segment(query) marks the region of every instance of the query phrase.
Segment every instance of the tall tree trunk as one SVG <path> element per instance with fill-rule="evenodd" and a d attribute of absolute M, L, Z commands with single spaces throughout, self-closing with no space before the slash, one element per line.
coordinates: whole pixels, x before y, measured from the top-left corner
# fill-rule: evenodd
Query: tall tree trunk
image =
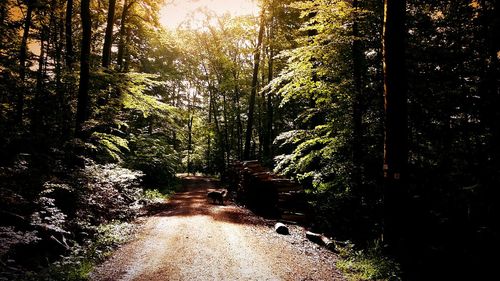
<path fill-rule="evenodd" d="M 490 136 L 485 149 L 486 158 L 490 161 L 495 168 L 500 164 L 500 148 L 498 144 L 500 140 L 499 123 L 498 121 L 500 117 L 499 109 L 500 103 L 500 40 L 498 40 L 498 31 L 500 27 L 500 1 L 488 2 L 483 0 L 480 4 L 482 11 L 479 18 L 480 30 L 480 38 L 484 43 L 485 50 L 482 54 L 482 70 L 481 79 L 479 87 L 479 94 L 482 100 L 481 115 L 481 122 Z M 488 173 L 487 177 L 491 178 Z"/>
<path fill-rule="evenodd" d="M 16 120 L 18 124 L 22 125 L 23 119 L 24 97 L 25 87 L 24 87 L 26 75 L 27 46 L 27 43 L 32 20 L 33 4 L 31 0 L 27 2 L 27 11 L 23 29 L 23 34 L 20 49 L 19 60 L 20 66 L 19 71 L 19 75 L 21 82 L 23 85 L 22 89 L 18 90 L 17 94 L 16 115 Z"/>
<path fill-rule="evenodd" d="M 363 87 L 362 82 L 363 72 L 362 74 L 364 55 L 360 36 L 359 23 L 359 18 L 357 14 L 359 11 L 359 0 L 354 0 L 352 5 L 353 5 L 355 15 L 354 16 L 353 28 L 352 30 L 354 39 L 352 45 L 353 88 L 354 87 L 352 106 L 352 162 L 353 166 L 352 175 L 352 181 L 353 189 L 356 194 L 360 195 L 361 180 L 362 147 L 362 104 L 361 100 L 363 96 Z"/>
<path fill-rule="evenodd" d="M 491 118 L 492 126 L 492 135 L 491 142 L 494 149 L 493 152 L 493 160 L 497 168 L 500 166 L 500 148 L 498 144 L 500 143 L 500 124 L 494 120 L 500 120 L 500 113 L 498 109 L 500 106 L 500 41 L 498 38 L 498 31 L 500 28 L 500 1 L 494 1 L 493 4 L 492 20 L 488 36 L 489 52 L 491 62 L 489 74 L 490 74 L 492 93 L 493 97 L 492 100 L 492 104 L 495 109 L 495 115 Z"/>
<path fill-rule="evenodd" d="M 194 116 L 191 112 L 192 115 L 189 117 L 188 124 L 188 139 L 187 166 L 187 170 L 188 176 L 192 171 L 191 157 L 192 149 L 192 128 Z"/>
<path fill-rule="evenodd" d="M 236 80 L 235 87 L 234 91 L 235 93 L 236 115 L 237 137 L 237 143 L 238 159 L 241 160 L 243 159 L 243 126 L 241 118 L 240 92 L 237 80 L 238 79 L 236 74 L 234 74 L 235 82 Z"/>
<path fill-rule="evenodd" d="M 225 162 L 228 166 L 229 164 L 231 151 L 232 149 L 231 143 L 229 142 L 229 138 L 228 125 L 229 121 L 227 109 L 228 105 L 227 104 L 226 93 L 224 92 L 222 93 L 223 97 L 223 108 L 224 128 L 224 138 L 225 158 L 226 158 Z"/>
<path fill-rule="evenodd" d="M 250 159 L 250 150 L 252 134 L 255 102 L 257 89 L 258 75 L 260 59 L 260 47 L 261 47 L 264 30 L 265 14 L 263 9 L 260 16 L 260 24 L 258 37 L 257 44 L 256 48 L 254 52 L 254 63 L 252 81 L 251 90 L 251 94 L 249 98 L 249 104 L 247 125 L 246 132 L 244 152 L 244 159 L 246 160 Z"/>
<path fill-rule="evenodd" d="M 63 9 L 61 9 L 58 26 L 58 35 L 54 36 L 56 44 L 55 60 L 56 62 L 56 90 L 58 105 L 59 109 L 58 116 L 60 124 L 60 136 L 62 140 L 67 140 L 70 135 L 70 128 L 71 126 L 68 121 L 69 119 L 69 112 L 67 100 L 67 95 L 64 90 L 63 78 L 62 77 L 64 40 L 65 36 L 64 32 L 64 20 L 65 18 Z"/>
<path fill-rule="evenodd" d="M 212 125 L 212 109 L 211 111 L 212 105 L 212 96 L 210 92 L 209 93 L 209 99 L 208 118 L 208 126 L 209 130 L 207 130 L 208 134 L 207 135 L 207 150 L 206 154 L 207 164 L 207 172 L 212 172 L 211 167 L 211 158 L 210 160 L 211 154 L 211 138 L 210 133 Z"/>
<path fill-rule="evenodd" d="M 35 137 L 38 133 L 40 128 L 41 118 L 40 109 L 41 111 L 41 97 L 43 94 L 43 81 L 44 71 L 45 49 L 46 27 L 42 27 L 40 35 L 40 54 L 38 60 L 38 65 L 36 85 L 36 89 L 31 113 L 31 132 Z"/>
<path fill-rule="evenodd" d="M 215 98 L 215 92 L 216 88 L 214 86 L 210 85 L 209 85 L 208 89 L 209 89 L 210 94 L 211 104 L 210 102 L 212 112 L 212 116 L 215 127 L 215 132 L 218 140 L 218 144 L 223 147 L 225 147 L 223 134 L 221 128 L 218 117 L 217 102 Z M 223 155 L 225 150 L 221 148 L 222 154 L 222 158 L 220 154 L 215 154 L 216 160 L 218 160 L 222 159 L 223 162 L 225 161 L 224 155 Z M 219 161 L 214 164 L 219 164 Z M 224 162 L 223 165 L 225 167 Z"/>
<path fill-rule="evenodd" d="M 273 115 L 272 94 L 270 91 L 267 93 L 266 110 L 266 116 L 265 118 L 266 122 L 264 130 L 263 147 L 263 155 L 264 161 L 270 161 L 272 158 L 271 147 L 272 135 Z M 273 66 L 274 48 L 273 44 L 274 36 L 274 15 L 271 15 L 270 23 L 269 27 L 268 44 L 268 52 L 269 50 L 268 59 L 268 83 L 272 82 L 273 76 Z"/>
<path fill-rule="evenodd" d="M 63 12 L 61 12 L 58 19 L 55 19 L 55 25 L 57 25 L 57 32 L 53 32 L 53 39 L 55 47 L 55 57 L 54 59 L 55 63 L 56 85 L 58 94 L 61 93 L 62 77 L 61 73 L 62 69 L 62 52 L 63 48 L 64 28 L 64 16 Z"/>
<path fill-rule="evenodd" d="M 80 76 L 76 120 L 76 133 L 81 136 L 83 123 L 89 118 L 89 92 L 90 70 L 90 60 L 91 38 L 91 28 L 90 5 L 90 0 L 81 0 L 82 36 L 80 66 Z"/>
<path fill-rule="evenodd" d="M 102 58 L 102 66 L 106 68 L 108 68 L 110 64 L 111 60 L 111 56 L 112 38 L 114 21 L 115 9 L 116 0 L 109 0 L 109 3 L 107 19 L 107 23 L 104 41 L 103 51 Z"/>
<path fill-rule="evenodd" d="M 405 181 L 407 176 L 408 153 L 407 142 L 408 119 L 407 114 L 407 91 L 405 61 L 405 19 L 406 1 L 400 0 L 384 0 L 383 48 L 384 95 L 385 115 L 384 164 L 383 168 L 385 181 L 384 196 L 385 219 L 384 224 L 384 240 L 396 249 L 400 246 L 404 220 Z"/>
<path fill-rule="evenodd" d="M 118 53 L 117 56 L 117 63 L 119 70 L 123 70 L 123 61 L 125 49 L 126 41 L 126 22 L 129 6 L 129 0 L 124 0 L 123 4 L 123 8 L 122 10 L 120 26 L 119 35 Z"/>
<path fill-rule="evenodd" d="M 124 46 L 123 54 L 124 57 L 122 70 L 123 72 L 127 72 L 129 71 L 131 56 L 129 47 L 129 43 L 131 38 L 132 31 L 130 27 L 127 27 L 126 30 L 126 38 Z"/>
<path fill-rule="evenodd" d="M 73 48 L 73 38 L 72 40 L 73 35 L 72 28 L 73 6 L 73 0 L 67 0 L 66 12 L 65 25 L 66 53 L 65 55 L 66 63 L 66 67 L 71 71 L 73 68 L 74 59 Z"/>

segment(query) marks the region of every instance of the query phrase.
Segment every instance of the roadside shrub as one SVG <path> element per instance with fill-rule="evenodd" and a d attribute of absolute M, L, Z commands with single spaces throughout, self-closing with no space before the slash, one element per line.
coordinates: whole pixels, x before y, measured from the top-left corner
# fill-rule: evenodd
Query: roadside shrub
<path fill-rule="evenodd" d="M 79 172 L 79 194 L 77 219 L 83 222 L 92 225 L 98 225 L 112 219 L 119 219 L 124 220 L 132 218 L 136 216 L 141 206 L 138 202 L 141 198 L 143 190 L 140 186 L 140 178 L 144 174 L 139 171 L 134 171 L 121 167 L 116 164 L 97 164 L 91 161 Z"/>
<path fill-rule="evenodd" d="M 127 166 L 133 169 L 139 170 L 144 173 L 144 183 L 149 186 L 155 186 L 159 185 L 172 186 L 175 180 L 175 174 L 180 162 L 179 155 L 171 145 L 167 141 L 164 136 L 159 135 L 155 136 L 141 136 L 133 137 L 130 146 L 132 152 L 127 159 Z"/>

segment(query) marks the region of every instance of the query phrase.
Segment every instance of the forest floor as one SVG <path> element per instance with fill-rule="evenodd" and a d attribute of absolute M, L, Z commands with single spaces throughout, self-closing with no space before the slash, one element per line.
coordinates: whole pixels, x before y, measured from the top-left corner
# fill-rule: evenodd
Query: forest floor
<path fill-rule="evenodd" d="M 132 241 L 118 249 L 109 259 L 91 273 L 91 280 L 146 280 L 150 281 L 161 280 L 346 280 L 335 266 L 337 259 L 335 254 L 308 241 L 305 237 L 305 230 L 298 226 L 290 226 L 290 235 L 281 235 L 276 233 L 273 227 L 275 222 L 258 217 L 248 210 L 228 201 L 223 205 L 211 204 L 206 198 L 207 190 L 216 188 L 214 181 L 204 177 L 183 177 L 183 191 L 176 193 L 165 205 L 165 209 L 154 215 L 144 218 L 138 234 Z"/>

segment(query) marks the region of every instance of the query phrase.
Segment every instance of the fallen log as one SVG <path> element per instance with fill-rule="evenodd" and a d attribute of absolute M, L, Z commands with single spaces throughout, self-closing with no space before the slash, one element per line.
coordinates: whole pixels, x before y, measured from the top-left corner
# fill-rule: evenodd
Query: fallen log
<path fill-rule="evenodd" d="M 331 250 L 335 250 L 335 246 L 334 241 L 321 234 L 316 233 L 309 231 L 307 231 L 306 234 L 306 238 L 311 241 L 317 244 L 324 246 L 329 249 Z"/>
<path fill-rule="evenodd" d="M 287 226 L 284 224 L 279 222 L 275 224 L 275 231 L 280 234 L 287 235 L 289 234 L 289 230 Z"/>
<path fill-rule="evenodd" d="M 285 211 L 286 210 L 280 210 L 281 214 L 281 219 L 288 222 L 303 223 L 307 222 L 307 218 L 306 214 L 302 213 Z"/>

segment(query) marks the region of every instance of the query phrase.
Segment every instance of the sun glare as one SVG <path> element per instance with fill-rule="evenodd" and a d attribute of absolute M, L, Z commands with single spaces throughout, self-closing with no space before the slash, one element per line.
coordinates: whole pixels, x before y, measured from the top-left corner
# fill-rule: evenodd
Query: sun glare
<path fill-rule="evenodd" d="M 163 26 L 171 29 L 175 29 L 183 22 L 197 9 L 205 9 L 205 8 L 214 12 L 218 15 L 221 15 L 225 13 L 229 13 L 233 16 L 248 15 L 257 15 L 258 11 L 258 6 L 255 0 L 171 0 L 167 0 L 167 4 L 160 10 L 160 21 Z"/>

